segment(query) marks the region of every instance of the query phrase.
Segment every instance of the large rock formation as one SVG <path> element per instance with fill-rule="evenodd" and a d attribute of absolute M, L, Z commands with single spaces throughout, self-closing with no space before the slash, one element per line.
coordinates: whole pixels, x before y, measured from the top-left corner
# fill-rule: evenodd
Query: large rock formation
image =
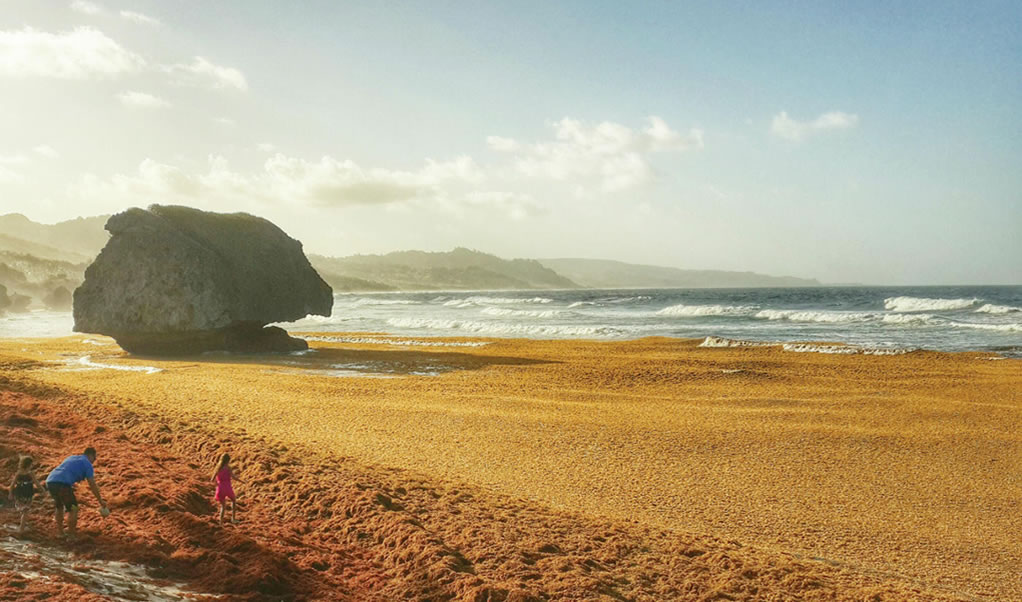
<path fill-rule="evenodd" d="M 110 335 L 128 352 L 159 355 L 182 354 L 214 350 L 243 351 L 277 351 L 306 349 L 305 341 L 290 337 L 278 327 L 265 327 L 268 323 L 297 320 L 311 314 L 330 316 L 333 298 L 331 289 L 314 270 L 302 251 L 302 246 L 269 221 L 246 214 L 217 214 L 184 207 L 151 205 L 148 210 L 134 208 L 110 217 L 105 226 L 112 236 L 95 261 L 86 270 L 84 283 L 75 290 L 73 299 L 74 331 Z"/>

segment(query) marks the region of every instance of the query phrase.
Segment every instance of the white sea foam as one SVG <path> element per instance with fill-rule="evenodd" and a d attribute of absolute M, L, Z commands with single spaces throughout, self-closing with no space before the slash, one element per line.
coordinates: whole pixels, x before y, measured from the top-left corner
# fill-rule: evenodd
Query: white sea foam
<path fill-rule="evenodd" d="M 475 341 L 467 342 L 459 342 L 433 341 L 410 339 L 399 339 L 384 337 L 364 337 L 342 336 L 308 336 L 304 337 L 299 337 L 307 341 L 322 342 L 330 342 L 360 344 L 382 344 L 396 346 L 446 347 L 480 347 L 490 344 L 487 342 L 479 342 Z"/>
<path fill-rule="evenodd" d="M 472 296 L 464 300 L 476 304 L 501 305 L 530 304 L 544 304 L 551 303 L 552 299 L 544 297 L 520 298 L 509 298 L 481 296 Z"/>
<path fill-rule="evenodd" d="M 884 355 L 898 355 L 907 353 L 916 350 L 912 348 L 884 347 L 860 347 L 849 345 L 832 345 L 808 343 L 784 343 L 737 340 L 714 336 L 709 336 L 698 346 L 702 347 L 721 348 L 763 347 L 781 345 L 783 350 L 791 352 L 810 353 Z"/>
<path fill-rule="evenodd" d="M 492 316 L 513 317 L 550 318 L 563 314 L 562 310 L 553 309 L 549 310 L 523 310 L 500 307 L 487 307 L 481 310 L 481 313 Z"/>
<path fill-rule="evenodd" d="M 986 304 L 975 310 L 978 313 L 1002 314 L 1022 312 L 1022 308 L 1018 307 L 989 304 Z"/>
<path fill-rule="evenodd" d="M 1022 332 L 1022 323 L 987 324 L 981 323 L 959 322 L 949 322 L 950 325 L 959 328 L 968 328 L 1000 332 Z"/>
<path fill-rule="evenodd" d="M 859 353 L 859 349 L 850 346 L 838 345 L 824 345 L 804 343 L 787 343 L 781 347 L 786 351 L 804 353 L 844 354 L 855 354 Z"/>
<path fill-rule="evenodd" d="M 4 570 L 34 580 L 70 582 L 106 599 L 121 600 L 145 600 L 153 602 L 171 602 L 183 600 L 211 600 L 219 597 L 186 590 L 186 584 L 151 578 L 146 566 L 124 562 L 87 559 L 72 552 L 38 542 L 3 536 L 0 540 L 0 551 L 4 558 Z"/>
<path fill-rule="evenodd" d="M 777 343 L 740 340 L 737 340 L 714 336 L 707 336 L 704 341 L 698 347 L 722 348 L 741 347 L 760 347 L 776 345 Z"/>
<path fill-rule="evenodd" d="M 308 324 L 333 324 L 361 319 L 356 316 L 347 316 L 340 312 L 333 312 L 331 316 L 308 315 L 294 322 L 288 323 L 279 322 L 273 324 L 286 326 L 293 324 L 299 325 Z"/>
<path fill-rule="evenodd" d="M 899 324 L 903 325 L 912 324 L 923 324 L 938 325 L 947 323 L 946 319 L 938 317 L 932 314 L 887 314 L 882 317 L 882 322 L 889 324 Z"/>
<path fill-rule="evenodd" d="M 905 296 L 885 298 L 885 308 L 890 311 L 901 312 L 940 311 L 949 311 L 969 308 L 981 302 L 981 300 L 976 298 L 970 299 L 943 299 L 921 298 Z"/>
<path fill-rule="evenodd" d="M 105 341 L 101 341 L 94 339 L 88 338 L 82 340 L 82 344 L 88 344 L 96 346 L 107 346 L 112 343 Z"/>
<path fill-rule="evenodd" d="M 867 355 L 899 355 L 912 352 L 918 350 L 915 348 L 861 348 L 860 352 Z"/>
<path fill-rule="evenodd" d="M 77 366 L 81 369 L 108 369 L 124 371 L 142 372 L 148 374 L 153 374 L 163 371 L 160 368 L 149 366 L 121 365 L 96 362 L 92 361 L 90 356 L 84 356 L 76 360 L 70 360 L 66 363 L 71 366 Z"/>
<path fill-rule="evenodd" d="M 856 354 L 871 355 L 899 355 L 915 351 L 915 348 L 879 347 L 861 347 L 849 345 L 831 345 L 807 343 L 786 343 L 781 346 L 786 351 L 804 353 L 816 353 L 850 355 Z"/>
<path fill-rule="evenodd" d="M 540 325 L 490 322 L 428 318 L 389 318 L 386 323 L 396 328 L 442 330 L 454 330 L 499 335 L 536 336 L 618 336 L 625 333 L 619 329 L 605 326 Z"/>
<path fill-rule="evenodd" d="M 685 305 L 681 304 L 667 307 L 656 312 L 659 315 L 678 317 L 730 316 L 744 316 L 749 315 L 757 310 L 758 306 L 738 306 L 716 305 Z"/>
<path fill-rule="evenodd" d="M 384 306 L 407 305 L 420 305 L 418 301 L 403 299 L 385 299 L 365 297 L 356 299 L 349 304 L 356 306 Z"/>
<path fill-rule="evenodd" d="M 591 306 L 595 305 L 595 302 L 589 301 L 577 301 L 579 302 L 574 302 L 567 306 L 569 309 L 584 306 Z"/>
<path fill-rule="evenodd" d="M 756 313 L 754 317 L 769 320 L 785 320 L 795 322 L 826 323 L 855 323 L 873 321 L 880 316 L 872 312 L 815 311 L 801 310 L 764 309 Z"/>
<path fill-rule="evenodd" d="M 509 305 L 532 304 L 543 304 L 552 303 L 552 299 L 543 297 L 523 298 L 513 298 L 480 296 L 472 296 L 464 298 L 455 298 L 447 300 L 442 305 L 458 309 L 480 306 Z"/>
<path fill-rule="evenodd" d="M 615 304 L 630 303 L 640 301 L 647 301 L 652 299 L 652 296 L 640 295 L 636 296 L 617 298 L 610 298 L 602 300 L 606 303 L 611 304 Z"/>

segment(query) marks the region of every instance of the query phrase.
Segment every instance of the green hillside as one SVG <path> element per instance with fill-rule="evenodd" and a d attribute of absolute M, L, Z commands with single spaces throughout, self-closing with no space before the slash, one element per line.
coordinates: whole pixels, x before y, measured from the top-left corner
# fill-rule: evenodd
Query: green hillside
<path fill-rule="evenodd" d="M 578 288 L 577 284 L 534 260 L 520 259 L 507 260 L 488 254 L 463 248 L 458 248 L 448 252 L 403 251 L 382 255 L 358 255 L 341 258 L 334 258 L 311 255 L 310 261 L 328 283 L 338 291 L 363 290 L 442 290 Z"/>

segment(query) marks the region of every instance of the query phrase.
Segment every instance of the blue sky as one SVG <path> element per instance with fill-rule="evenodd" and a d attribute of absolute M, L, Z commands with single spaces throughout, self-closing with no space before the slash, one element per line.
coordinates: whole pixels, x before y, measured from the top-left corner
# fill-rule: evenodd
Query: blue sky
<path fill-rule="evenodd" d="M 336 255 L 467 246 L 509 257 L 594 257 L 698 269 L 727 269 L 815 277 L 825 281 L 903 284 L 1022 282 L 1022 5 L 1015 3 L 741 3 L 496 2 L 315 3 L 243 2 L 197 3 L 0 1 L 0 209 L 49 222 L 160 202 L 264 215 L 304 242 L 308 251 Z"/>

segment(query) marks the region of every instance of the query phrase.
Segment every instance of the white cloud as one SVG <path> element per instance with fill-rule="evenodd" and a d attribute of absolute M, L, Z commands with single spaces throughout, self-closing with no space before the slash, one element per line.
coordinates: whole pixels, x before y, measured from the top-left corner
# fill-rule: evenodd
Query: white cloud
<path fill-rule="evenodd" d="M 500 161 L 482 166 L 467 155 L 443 161 L 427 160 L 416 168 L 395 169 L 362 165 L 352 160 L 326 156 L 315 159 L 286 155 L 269 142 L 256 143 L 255 148 L 270 154 L 257 169 L 234 170 L 223 156 L 210 156 L 207 169 L 187 169 L 146 158 L 135 172 L 104 177 L 87 175 L 69 189 L 69 195 L 93 202 L 189 202 L 253 210 L 287 203 L 322 208 L 379 206 L 393 212 L 416 207 L 462 215 L 469 211 L 488 212 L 520 220 L 547 212 L 537 193 L 565 198 L 572 194 L 587 198 L 593 188 L 612 192 L 632 188 L 652 179 L 651 154 L 702 148 L 702 131 L 694 129 L 684 135 L 670 128 L 664 120 L 651 116 L 643 127 L 633 129 L 609 121 L 590 126 L 569 118 L 553 123 L 554 139 L 530 144 L 496 136 L 486 138 L 490 148 L 500 153 Z M 565 189 L 550 193 L 550 183 L 536 179 L 563 180 Z M 233 126 L 233 121 L 223 117 L 216 120 Z M 498 190 L 489 187 L 499 181 Z"/>
<path fill-rule="evenodd" d="M 95 76 L 113 76 L 138 70 L 145 66 L 145 60 L 140 56 L 127 50 L 101 32 L 89 27 L 79 27 L 69 32 L 55 33 L 42 32 L 28 27 L 17 31 L 0 31 L 0 75 L 31 77 L 49 77 L 65 79 L 83 79 Z"/>
<path fill-rule="evenodd" d="M 509 138 L 498 136 L 488 136 L 486 139 L 488 146 L 495 151 L 506 152 L 512 152 L 517 150 L 520 148 L 520 144 L 514 140 Z"/>
<path fill-rule="evenodd" d="M 76 0 L 70 3 L 70 7 L 73 11 L 89 15 L 97 15 L 103 13 L 104 9 L 98 4 L 84 0 Z"/>
<path fill-rule="evenodd" d="M 465 197 L 468 205 L 485 208 L 492 208 L 504 213 L 509 217 L 516 221 L 546 213 L 545 209 L 530 195 L 510 192 L 488 191 L 481 192 L 470 192 Z"/>
<path fill-rule="evenodd" d="M 23 176 L 17 172 L 6 167 L 0 164 L 0 183 L 19 182 L 24 180 Z"/>
<path fill-rule="evenodd" d="M 470 157 L 461 157 L 445 162 L 427 161 L 422 168 L 412 171 L 364 168 L 350 160 L 341 160 L 327 156 L 315 161 L 278 154 L 266 160 L 261 171 L 246 173 L 232 171 L 226 159 L 221 156 L 211 156 L 207 173 L 189 173 L 179 167 L 146 159 L 139 166 L 137 173 L 129 175 L 117 174 L 107 179 L 88 174 L 71 191 L 78 197 L 91 200 L 122 198 L 129 202 L 178 202 L 185 197 L 214 202 L 282 201 L 323 207 L 335 207 L 364 204 L 385 204 L 416 200 L 420 201 L 448 199 L 448 187 L 481 182 L 485 176 Z"/>
<path fill-rule="evenodd" d="M 771 125 L 771 132 L 775 135 L 789 140 L 798 141 L 820 132 L 831 130 L 849 129 L 855 127 L 858 122 L 858 115 L 846 113 L 839 111 L 833 111 L 822 114 L 812 121 L 801 122 L 789 117 L 786 111 L 782 111 L 773 117 Z"/>
<path fill-rule="evenodd" d="M 122 18 L 135 23 L 144 25 L 157 26 L 161 25 L 161 22 L 157 19 L 141 13 L 123 10 L 119 13 Z"/>
<path fill-rule="evenodd" d="M 44 145 L 39 145 L 33 148 L 34 152 L 39 155 L 48 158 L 55 158 L 59 157 L 59 153 L 54 149 L 51 146 L 43 144 Z"/>
<path fill-rule="evenodd" d="M 37 156 L 53 159 L 60 155 L 51 147 L 47 145 L 39 145 L 32 149 L 32 153 L 20 152 L 8 155 L 0 155 L 0 183 L 20 182 L 25 181 L 25 177 L 21 171 L 32 163 Z"/>
<path fill-rule="evenodd" d="M 30 160 L 29 156 L 23 153 L 19 153 L 14 155 L 0 155 L 0 165 L 26 165 Z"/>
<path fill-rule="evenodd" d="M 168 108 L 172 106 L 170 102 L 163 99 L 146 93 L 134 91 L 127 91 L 116 94 L 116 97 L 124 106 L 132 108 L 149 109 L 157 109 Z"/>
<path fill-rule="evenodd" d="M 274 190 L 293 199 L 321 206 L 338 206 L 360 204 L 381 204 L 425 198 L 435 198 L 441 191 L 441 186 L 451 182 L 479 182 L 483 177 L 482 172 L 470 157 L 462 157 L 446 162 L 427 161 L 424 167 L 415 171 L 390 170 L 382 168 L 363 168 L 350 160 L 340 160 L 326 156 L 315 162 L 278 154 L 266 161 L 262 178 Z"/>
<path fill-rule="evenodd" d="M 568 181 L 596 179 L 603 190 L 608 192 L 624 190 L 644 183 L 652 178 L 653 172 L 647 158 L 651 153 L 697 149 L 703 146 L 702 130 L 694 129 L 683 135 L 671 129 L 663 119 L 653 116 L 648 119 L 649 125 L 645 129 L 635 130 L 614 122 L 604 122 L 591 126 L 575 119 L 565 118 L 553 124 L 555 139 L 551 141 L 528 144 L 495 135 L 487 138 L 489 147 L 495 151 L 516 153 L 515 166 L 518 172 L 529 177 L 539 177 Z"/>
<path fill-rule="evenodd" d="M 215 122 L 223 126 L 232 127 L 236 126 L 237 122 L 233 119 L 226 117 L 220 116 L 222 117 L 213 118 Z"/>
<path fill-rule="evenodd" d="M 242 91 L 248 91 L 247 81 L 243 73 L 238 69 L 217 65 L 200 56 L 196 56 L 190 64 L 179 63 L 165 68 L 169 73 L 178 76 L 180 83 L 205 86 L 220 89 L 232 88 Z"/>

